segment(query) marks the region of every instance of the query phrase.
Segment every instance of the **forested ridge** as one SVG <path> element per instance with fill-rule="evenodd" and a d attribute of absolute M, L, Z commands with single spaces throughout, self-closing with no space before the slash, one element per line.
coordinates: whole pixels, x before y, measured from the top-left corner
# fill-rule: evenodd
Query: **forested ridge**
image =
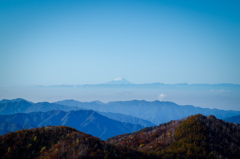
<path fill-rule="evenodd" d="M 172 121 L 153 127 L 148 127 L 134 133 L 119 135 L 109 139 L 105 142 L 96 137 L 84 133 L 70 127 L 62 126 L 50 126 L 32 129 L 28 129 L 20 130 L 14 133 L 11 132 L 7 134 L 0 136 L 0 154 L 1 158 L 133 158 L 154 158 L 230 158 L 240 158 L 240 125 L 226 122 L 227 121 L 220 120 L 211 115 L 207 117 L 199 114 L 180 120 Z"/>

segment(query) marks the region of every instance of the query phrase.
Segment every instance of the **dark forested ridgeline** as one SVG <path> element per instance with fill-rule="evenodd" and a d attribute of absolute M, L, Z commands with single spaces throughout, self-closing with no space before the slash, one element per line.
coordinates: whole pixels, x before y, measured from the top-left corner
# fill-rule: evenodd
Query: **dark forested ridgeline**
<path fill-rule="evenodd" d="M 160 158 L 227 158 L 240 158 L 240 124 L 234 124 L 218 119 L 212 115 L 207 117 L 200 114 L 191 116 L 186 119 L 177 121 L 172 121 L 168 123 L 153 127 L 145 128 L 135 133 L 116 136 L 107 140 L 106 142 L 109 143 L 122 146 L 126 146 L 132 149 L 136 150 L 150 154 L 154 154 Z"/>
<path fill-rule="evenodd" d="M 240 154 L 240 125 L 226 122 L 211 115 L 207 117 L 200 114 L 198 114 L 182 120 L 172 121 L 158 126 L 145 128 L 134 133 L 119 135 L 111 138 L 104 142 L 100 139 L 76 130 L 76 129 L 64 126 L 50 126 L 26 130 L 20 130 L 14 133 L 10 133 L 0 136 L 0 141 L 1 145 L 0 150 L 0 154 L 1 158 L 83 158 L 150 158 L 190 158 L 229 158 L 227 159 L 239 158 Z"/>
<path fill-rule="evenodd" d="M 26 130 L 20 130 L 14 133 L 9 133 L 5 135 L 0 136 L 0 141 L 1 145 L 0 150 L 0 154 L 1 158 L 5 159 L 12 158 L 14 159 L 19 158 L 30 158 L 28 159 L 37 158 L 47 158 L 51 159 L 62 158 L 70 159 L 83 158 L 117 158 L 122 159 L 130 157 L 131 158 L 147 158 L 147 155 L 137 151 L 129 149 L 125 147 L 116 146 L 108 144 L 96 137 L 80 132 L 73 128 L 64 126 L 52 126 L 44 127 Z"/>

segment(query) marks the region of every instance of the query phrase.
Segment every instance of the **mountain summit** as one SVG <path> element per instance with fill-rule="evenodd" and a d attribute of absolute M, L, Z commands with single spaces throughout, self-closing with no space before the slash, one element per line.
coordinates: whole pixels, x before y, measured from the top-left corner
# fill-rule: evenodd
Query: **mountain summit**
<path fill-rule="evenodd" d="M 113 80 L 107 83 L 108 84 L 133 84 L 122 77 L 118 77 Z"/>

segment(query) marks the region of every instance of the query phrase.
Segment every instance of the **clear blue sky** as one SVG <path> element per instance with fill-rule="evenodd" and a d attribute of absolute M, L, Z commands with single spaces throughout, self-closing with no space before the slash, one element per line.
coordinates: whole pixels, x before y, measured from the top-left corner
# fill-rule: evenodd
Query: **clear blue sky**
<path fill-rule="evenodd" d="M 88 84 L 105 83 L 117 77 L 123 77 L 133 83 L 150 83 L 155 82 L 168 83 L 231 83 L 240 84 L 240 0 L 234 0 L 161 0 L 145 0 L 140 1 L 120 0 L 97 1 L 85 0 L 6 0 L 0 0 L 0 85 L 44 85 L 67 84 Z"/>

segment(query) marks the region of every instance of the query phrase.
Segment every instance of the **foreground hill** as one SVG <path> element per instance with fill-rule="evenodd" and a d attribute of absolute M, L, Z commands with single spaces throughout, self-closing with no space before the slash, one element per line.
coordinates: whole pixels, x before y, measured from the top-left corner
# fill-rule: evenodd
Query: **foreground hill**
<path fill-rule="evenodd" d="M 109 143 L 121 146 L 125 145 L 129 148 L 139 151 L 157 155 L 160 158 L 230 158 L 228 159 L 236 158 L 240 158 L 240 125 L 235 125 L 216 118 L 212 115 L 208 117 L 199 114 L 197 115 L 188 117 L 187 119 L 179 121 L 172 121 L 166 124 L 162 124 L 153 128 L 145 128 L 135 133 L 116 136 L 107 140 L 106 142 Z"/>
<path fill-rule="evenodd" d="M 189 159 L 198 158 L 213 158 L 238 159 L 240 155 L 240 140 L 239 136 L 240 130 L 240 125 L 235 125 L 218 119 L 213 116 L 207 117 L 199 114 L 197 115 L 188 117 L 187 119 L 176 121 L 172 121 L 168 123 L 153 127 L 145 128 L 135 133 L 116 136 L 110 139 L 105 142 L 89 135 L 72 128 L 63 126 L 44 127 L 27 130 L 18 131 L 14 133 L 10 133 L 0 136 L 0 156 L 3 158 L 97 158 L 101 159 L 106 158 L 119 158 L 123 159 L 128 158 L 147 158 L 145 159 L 166 158 L 172 159 L 179 158 Z"/>
<path fill-rule="evenodd" d="M 5 135 L 0 136 L 0 154 L 1 158 L 29 158 L 27 159 L 36 158 L 46 158 L 50 159 L 61 158 L 69 159 L 82 158 L 114 158 L 119 159 L 132 158 L 130 159 L 139 158 L 147 158 L 147 156 L 140 152 L 122 147 L 107 144 L 103 141 L 97 138 L 87 134 L 80 132 L 75 129 L 69 127 L 61 126 L 55 126 L 53 127 L 44 127 L 27 130 L 21 130 L 14 133 L 10 133 Z"/>
<path fill-rule="evenodd" d="M 220 119 L 222 119 L 233 116 L 238 115 L 240 115 L 240 111 L 229 111 L 214 109 L 195 107 L 190 105 L 182 106 L 176 104 L 172 102 L 167 102 L 155 101 L 151 102 L 142 100 L 142 101 L 137 100 L 129 101 L 118 101 L 106 103 L 92 102 L 82 102 L 71 100 L 63 100 L 65 101 L 60 101 L 55 103 L 68 106 L 77 107 L 85 109 L 89 109 L 102 112 L 106 112 L 119 113 L 136 117 L 146 120 L 147 120 L 157 125 L 161 123 L 168 122 L 172 120 L 178 120 L 184 118 L 188 116 L 197 114 L 199 113 L 207 116 L 212 114 L 213 115 Z"/>
<path fill-rule="evenodd" d="M 49 125 L 54 126 L 59 126 L 61 125 L 73 127 L 78 130 L 88 133 L 94 136 L 100 137 L 101 139 L 105 140 L 116 135 L 134 132 L 143 128 L 142 126 L 135 124 L 126 123 L 113 120 L 99 114 L 91 110 L 84 110 L 72 111 L 66 112 L 58 110 L 51 110 L 53 111 L 43 112 L 20 113 L 8 115 L 0 115 L 0 123 L 3 127 L 0 127 L 0 134 L 5 134 L 6 132 L 19 130 L 25 128 L 31 128 L 45 126 Z"/>

